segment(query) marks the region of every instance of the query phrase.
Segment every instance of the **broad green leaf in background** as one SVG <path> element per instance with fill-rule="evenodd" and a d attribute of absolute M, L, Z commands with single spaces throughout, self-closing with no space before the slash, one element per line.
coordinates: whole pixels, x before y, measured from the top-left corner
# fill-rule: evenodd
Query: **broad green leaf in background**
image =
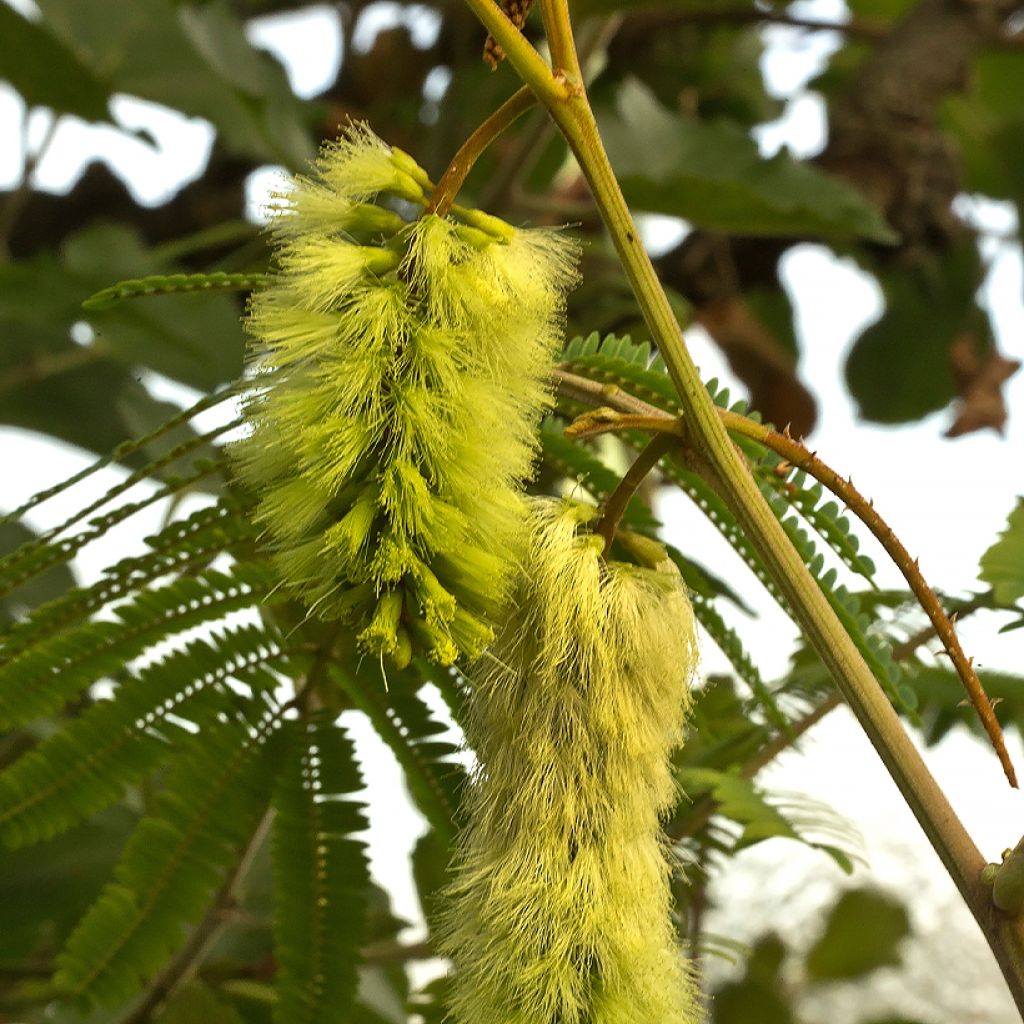
<path fill-rule="evenodd" d="M 41 350 L 66 353 L 80 347 L 69 336 L 73 325 L 86 322 L 94 329 L 99 349 L 113 361 L 131 367 L 146 366 L 190 386 L 204 390 L 236 378 L 241 369 L 243 347 L 239 300 L 232 295 L 158 296 L 100 311 L 82 311 L 81 302 L 95 291 L 125 277 L 131 269 L 141 274 L 164 273 L 178 269 L 146 248 L 135 229 L 122 225 L 96 224 L 68 238 L 59 257 L 43 253 L 29 261 L 0 266 L 0 320 L 6 339 L 0 354 L 0 388 L 6 374 Z"/>
<path fill-rule="evenodd" d="M 574 7 L 574 14 L 581 17 L 585 14 L 611 11 L 621 9 L 623 5 L 621 0 L 580 0 L 578 7 Z M 707 10 L 707 4 L 702 0 L 654 0 L 650 3 L 650 7 L 659 7 L 670 8 L 684 11 L 688 9 Z M 752 6 L 751 0 L 716 0 L 716 8 L 723 10 L 749 10 Z"/>
<path fill-rule="evenodd" d="M 914 4 L 914 0 L 848 0 L 848 6 L 853 17 L 886 23 L 895 21 L 902 17 Z"/>
<path fill-rule="evenodd" d="M 998 602 L 1009 604 L 1024 596 L 1024 498 L 1020 498 L 1009 517 L 1007 526 L 998 539 L 981 557 L 979 575 L 982 580 L 992 585 Z"/>
<path fill-rule="evenodd" d="M 910 934 L 910 922 L 905 906 L 891 897 L 873 890 L 859 889 L 845 892 L 831 912 L 822 935 L 808 953 L 805 966 L 811 978 L 820 981 L 857 978 L 883 966 L 899 964 L 900 960 L 899 943 Z"/>
<path fill-rule="evenodd" d="M 727 20 L 720 24 L 688 20 L 685 16 L 662 22 L 656 32 L 631 30 L 620 34 L 609 50 L 607 64 L 590 88 L 593 103 L 600 106 L 628 78 L 638 79 L 651 90 L 658 101 L 670 109 L 676 108 L 684 95 L 686 110 L 704 120 L 724 118 L 746 127 L 774 120 L 783 113 L 784 103 L 771 94 L 766 86 L 759 62 L 767 43 L 759 25 L 753 23 L 739 28 Z"/>
<path fill-rule="evenodd" d="M 108 810 L 65 836 L 32 847 L 14 851 L 0 848 L 0 904 L 3 908 L 3 926 L 0 930 L 0 958 L 7 960 L 25 960 L 39 953 L 50 952 L 64 941 L 73 926 L 95 897 L 97 890 L 106 879 L 137 817 L 122 807 Z"/>
<path fill-rule="evenodd" d="M 194 979 L 183 986 L 174 994 L 157 1018 L 159 1024 L 239 1024 L 243 1024 L 243 1019 L 232 1005 L 221 999 L 211 988 L 200 981 Z"/>
<path fill-rule="evenodd" d="M 887 305 L 880 318 L 866 328 L 853 345 L 845 369 L 847 384 L 863 418 L 882 423 L 899 423 L 914 420 L 945 407 L 956 393 L 949 348 L 961 338 L 981 352 L 991 345 L 991 330 L 986 316 L 973 298 L 979 282 L 980 269 L 973 240 L 947 252 L 942 260 L 933 259 L 913 265 L 890 269 L 880 280 Z"/>
<path fill-rule="evenodd" d="M 780 152 L 768 160 L 761 157 L 756 144 L 741 127 L 724 121 L 704 123 L 676 116 L 659 104 L 647 87 L 632 79 L 621 87 L 615 111 L 606 109 L 598 115 L 606 146 L 628 202 L 637 209 L 685 218 L 695 225 L 748 235 L 808 236 L 831 240 L 858 238 L 889 243 L 897 239 L 878 212 L 848 186 Z"/>
<path fill-rule="evenodd" d="M 22 97 L 28 107 L 47 107 L 58 113 L 74 114 L 88 121 L 109 121 L 107 103 L 110 92 L 107 83 L 92 69 L 79 60 L 73 48 L 53 37 L 47 26 L 24 18 L 5 3 L 0 2 L 0 80 L 7 81 Z"/>
<path fill-rule="evenodd" d="M 797 1019 L 790 1005 L 790 1000 L 780 975 L 780 970 L 786 956 L 786 946 L 776 934 L 769 934 L 759 939 L 753 948 L 747 962 L 745 974 L 740 980 L 725 985 L 719 989 L 711 1003 L 712 1024 L 750 1024 L 755 1021 L 759 1024 L 796 1024 Z"/>
<path fill-rule="evenodd" d="M 167 409 L 166 403 L 158 403 L 128 371 L 108 363 L 98 362 L 23 385 L 9 392 L 0 387 L 0 420 L 3 424 L 47 434 L 100 455 L 106 455 L 119 444 L 134 437 L 135 432 L 121 411 L 124 402 L 140 410 L 150 404 L 156 417 L 159 405 Z"/>
<path fill-rule="evenodd" d="M 1024 110 L 1019 99 L 1024 93 L 1024 62 L 1014 53 L 986 53 L 974 64 L 968 92 L 947 97 L 942 110 L 944 126 L 956 137 L 966 177 L 966 190 L 980 192 L 993 198 L 1013 200 L 1020 211 L 1024 208 Z"/>
<path fill-rule="evenodd" d="M 311 109 L 294 96 L 283 68 L 275 59 L 247 43 L 242 23 L 221 0 L 195 5 L 174 3 L 169 0 L 136 0 L 124 5 L 103 0 L 40 0 L 39 6 L 50 30 L 95 74 L 111 84 L 112 89 L 211 120 L 229 151 L 258 160 L 300 167 L 315 153 L 308 127 Z"/>
<path fill-rule="evenodd" d="M 109 310 L 85 313 L 81 308 L 82 299 L 132 272 L 165 272 L 178 269 L 146 248 L 133 228 L 99 223 L 68 238 L 60 255 L 41 253 L 30 260 L 0 265 L 0 423 L 41 431 L 101 454 L 169 417 L 173 409 L 151 397 L 139 381 L 139 371 L 145 367 L 204 391 L 237 378 L 241 370 L 243 346 L 240 299 L 230 295 L 163 296 L 127 303 Z M 73 341 L 72 328 L 84 333 Z"/>

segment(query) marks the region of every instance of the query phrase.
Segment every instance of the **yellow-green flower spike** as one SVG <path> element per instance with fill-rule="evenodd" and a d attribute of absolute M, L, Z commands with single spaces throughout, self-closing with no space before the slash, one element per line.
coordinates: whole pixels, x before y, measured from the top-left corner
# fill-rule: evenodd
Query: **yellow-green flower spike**
<path fill-rule="evenodd" d="M 540 498 L 532 503 L 528 547 L 512 612 L 493 645 L 475 665 L 467 734 L 480 764 L 467 798 L 468 825 L 461 840 L 447 914 L 447 936 L 442 950 L 454 961 L 452 1018 L 460 1024 L 693 1024 L 699 1017 L 693 981 L 670 922 L 670 858 L 659 823 L 677 797 L 669 755 L 681 742 L 690 680 L 697 659 L 692 612 L 678 573 L 603 562 L 601 539 L 577 532 L 590 510 Z"/>
<path fill-rule="evenodd" d="M 425 206 L 431 181 L 407 154 L 386 145 L 364 126 L 354 126 L 323 150 L 312 173 L 276 196 L 271 207 L 276 269 L 249 307 L 252 385 L 245 407 L 251 433 L 234 447 L 239 475 L 260 497 L 257 513 L 285 584 L 317 615 L 353 625 L 364 650 L 399 663 L 420 652 L 443 664 L 479 654 L 493 636 L 493 622 L 506 599 L 515 541 L 525 519 L 522 485 L 533 468 L 538 417 L 550 402 L 547 378 L 561 339 L 565 294 L 576 278 L 577 246 L 559 231 L 516 229 L 487 214 L 460 209 L 448 218 L 429 214 L 408 222 L 401 211 Z"/>

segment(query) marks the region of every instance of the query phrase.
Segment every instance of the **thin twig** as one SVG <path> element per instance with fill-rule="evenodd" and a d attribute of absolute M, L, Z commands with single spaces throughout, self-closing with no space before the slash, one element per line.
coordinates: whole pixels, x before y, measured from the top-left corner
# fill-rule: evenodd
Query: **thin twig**
<path fill-rule="evenodd" d="M 139 1002 L 122 1017 L 117 1024 L 146 1024 L 155 1010 L 167 1000 L 192 973 L 212 941 L 224 926 L 227 916 L 224 911 L 237 903 L 241 886 L 268 834 L 273 815 L 269 809 L 263 816 L 234 866 L 218 891 L 213 904 L 202 921 L 193 931 L 186 943 L 168 965 L 149 985 Z"/>
<path fill-rule="evenodd" d="M 654 436 L 629 468 L 605 503 L 602 516 L 593 532 L 604 539 L 604 555 L 608 553 L 622 517 L 631 499 L 648 475 L 673 446 L 673 439 L 670 435 L 660 434 Z"/>
<path fill-rule="evenodd" d="M 1011 786 L 1018 788 L 1016 773 L 991 703 L 973 665 L 973 660 L 966 656 L 952 622 L 943 609 L 934 591 L 923 577 L 917 559 L 912 557 L 894 532 L 875 510 L 872 501 L 864 498 L 849 479 L 844 479 L 801 443 L 738 414 L 722 410 L 720 414 L 726 428 L 761 443 L 813 477 L 835 494 L 869 529 L 901 572 L 944 645 L 990 740 Z"/>
<path fill-rule="evenodd" d="M 0 376 L 0 393 L 12 391 L 102 360 L 108 357 L 112 350 L 110 346 L 98 340 L 87 346 L 76 346 L 54 352 L 37 352 L 25 361 L 8 368 Z"/>
<path fill-rule="evenodd" d="M 8 194 L 0 209 L 0 261 L 10 258 L 9 239 L 18 219 L 32 192 L 32 175 L 48 149 L 55 135 L 61 117 L 51 114 L 51 120 L 39 145 L 34 152 L 30 151 L 28 139 L 28 126 L 32 109 L 26 109 L 23 124 L 23 139 L 24 157 L 21 176 L 16 186 Z"/>
<path fill-rule="evenodd" d="M 947 611 L 950 621 L 959 621 L 976 611 L 995 607 L 993 591 L 989 591 L 955 603 Z M 896 661 L 906 659 L 925 643 L 932 639 L 938 634 L 933 622 L 929 624 L 900 644 L 894 646 L 891 653 Z"/>
<path fill-rule="evenodd" d="M 932 589 L 922 576 L 917 560 L 912 558 L 894 532 L 875 510 L 872 502 L 862 496 L 848 479 L 843 478 L 797 441 L 739 414 L 719 409 L 719 416 L 727 429 L 757 441 L 819 481 L 837 496 L 867 527 L 900 570 L 945 647 L 999 759 L 1010 785 L 1016 788 L 1018 783 L 1001 728 L 972 662 L 965 654 L 950 620 Z M 568 429 L 574 437 L 593 436 L 611 431 L 638 430 L 668 433 L 681 438 L 685 436 L 679 419 L 636 400 L 624 403 L 621 388 L 613 392 L 598 385 L 597 394 L 580 382 L 584 379 L 558 372 L 560 379 L 571 376 L 575 379 L 566 382 L 576 397 L 589 393 L 602 402 L 624 405 L 628 411 L 621 413 L 616 408 L 599 408 L 578 418 Z"/>
<path fill-rule="evenodd" d="M 494 140 L 520 116 L 536 103 L 536 98 L 528 86 L 523 86 L 507 100 L 470 135 L 455 155 L 436 186 L 426 212 L 444 216 L 450 208 L 466 177 L 481 155 Z"/>
<path fill-rule="evenodd" d="M 494 176 L 482 193 L 480 202 L 484 209 L 503 208 L 514 188 L 517 205 L 529 198 L 522 195 L 516 183 L 526 176 L 535 165 L 552 139 L 558 132 L 551 118 L 539 110 L 521 132 L 511 152 L 504 156 Z M 588 23 L 579 34 L 577 49 L 585 78 L 589 77 L 589 72 L 594 56 L 605 49 L 623 22 L 624 16 L 617 13 L 598 23 Z M 587 205 L 587 212 L 592 211 L 592 205 Z M 578 219 L 571 215 L 567 219 Z"/>

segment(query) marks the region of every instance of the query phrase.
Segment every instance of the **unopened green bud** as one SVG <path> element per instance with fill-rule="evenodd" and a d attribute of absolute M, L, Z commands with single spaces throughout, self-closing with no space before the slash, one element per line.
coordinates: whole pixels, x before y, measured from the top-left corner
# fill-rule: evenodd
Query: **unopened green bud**
<path fill-rule="evenodd" d="M 499 242 L 494 236 L 475 227 L 459 224 L 454 226 L 454 231 L 458 238 L 476 250 L 482 252 Z"/>
<path fill-rule="evenodd" d="M 373 483 L 364 488 L 358 500 L 354 502 L 348 513 L 325 532 L 325 537 L 331 549 L 337 552 L 343 566 L 348 565 L 367 547 L 378 512 L 378 503 L 379 488 Z"/>
<path fill-rule="evenodd" d="M 458 557 L 438 553 L 432 564 L 441 582 L 462 601 L 493 618 L 499 617 L 504 601 L 503 595 L 495 593 L 494 580 L 503 572 L 506 553 L 498 551 L 486 551 L 477 547 L 466 545 L 459 550 Z"/>
<path fill-rule="evenodd" d="M 390 654 L 397 649 L 397 632 L 403 608 L 403 595 L 401 589 L 395 589 L 384 593 L 378 601 L 370 623 L 357 637 L 359 643 L 367 652 L 375 654 Z"/>
<path fill-rule="evenodd" d="M 1024 839 L 1014 849 L 1004 854 L 1002 864 L 998 867 L 993 880 L 992 901 L 996 907 L 1008 914 L 1019 915 L 1024 909 Z"/>
<path fill-rule="evenodd" d="M 409 544 L 398 537 L 393 532 L 382 537 L 377 551 L 372 562 L 371 569 L 378 579 L 385 583 L 396 583 L 409 573 L 417 562 L 417 558 Z"/>
<path fill-rule="evenodd" d="M 376 589 L 371 582 L 365 582 L 357 585 L 338 590 L 332 602 L 332 609 L 335 617 L 346 623 L 357 622 L 365 616 L 374 605 L 376 597 Z"/>
<path fill-rule="evenodd" d="M 452 637 L 460 650 L 465 651 L 471 659 L 479 656 L 494 639 L 494 630 L 478 618 L 462 608 L 457 608 L 450 628 Z"/>
<path fill-rule="evenodd" d="M 502 219 L 479 210 L 460 206 L 456 206 L 452 209 L 465 223 L 498 239 L 507 242 L 516 234 L 516 229 Z"/>
<path fill-rule="evenodd" d="M 401 216 L 392 210 L 368 203 L 354 204 L 350 212 L 347 227 L 347 231 L 371 234 L 379 234 L 390 237 L 398 233 L 405 227 L 406 223 Z"/>
<path fill-rule="evenodd" d="M 446 666 L 453 664 L 459 657 L 459 648 L 448 633 L 438 625 L 429 623 L 420 617 L 414 616 L 409 620 L 409 627 L 414 641 L 421 649 L 425 650 L 429 659 L 439 665 Z"/>
<path fill-rule="evenodd" d="M 408 577 L 411 590 L 416 597 L 421 615 L 431 622 L 450 623 L 456 613 L 456 598 L 444 588 L 430 569 L 421 562 L 417 562 Z"/>
<path fill-rule="evenodd" d="M 396 641 L 395 648 L 388 656 L 389 663 L 396 671 L 401 671 L 408 667 L 412 659 L 413 649 L 412 640 L 408 631 L 401 624 L 396 631 Z"/>
<path fill-rule="evenodd" d="M 411 156 L 396 146 L 391 146 L 391 153 L 392 160 L 396 167 L 412 178 L 422 189 L 431 190 L 433 186 L 427 173 Z"/>

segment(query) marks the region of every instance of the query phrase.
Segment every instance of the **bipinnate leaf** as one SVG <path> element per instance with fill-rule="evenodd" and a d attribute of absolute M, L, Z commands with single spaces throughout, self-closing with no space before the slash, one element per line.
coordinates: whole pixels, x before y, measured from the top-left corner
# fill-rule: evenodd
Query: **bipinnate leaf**
<path fill-rule="evenodd" d="M 858 978 L 882 966 L 893 965 L 900 963 L 899 943 L 910 934 L 909 917 L 903 904 L 881 892 L 865 889 L 844 892 L 829 915 L 824 932 L 807 955 L 806 968 L 810 977 L 819 981 Z"/>
<path fill-rule="evenodd" d="M 185 985 L 176 992 L 156 1018 L 157 1024 L 235 1024 L 244 1024 L 243 1019 L 232 1005 L 219 997 L 213 989 L 196 978 Z"/>
<path fill-rule="evenodd" d="M 186 926 L 199 921 L 230 869 L 243 853 L 269 804 L 275 765 L 268 746 L 280 726 L 281 711 L 266 700 L 254 703 L 248 718 L 238 717 L 203 729 L 178 759 L 152 814 L 140 822 L 114 871 L 114 877 L 79 924 L 59 956 L 55 987 L 69 998 L 90 1007 L 113 1007 L 134 995 L 184 939 Z"/>
<path fill-rule="evenodd" d="M 354 707 L 366 715 L 383 741 L 389 746 L 403 770 L 410 795 L 417 807 L 444 841 L 449 842 L 454 838 L 456 817 L 464 776 L 463 768 L 453 759 L 458 749 L 451 743 L 437 738 L 447 731 L 447 726 L 435 719 L 430 710 L 417 693 L 419 678 L 414 670 L 390 674 L 387 693 L 383 688 L 379 668 L 362 658 L 357 666 L 329 665 L 328 675 Z"/>
<path fill-rule="evenodd" d="M 30 844 L 60 833 L 121 798 L 127 786 L 137 783 L 175 753 L 188 734 L 186 723 L 197 726 L 229 711 L 242 699 L 229 683 L 246 685 L 252 694 L 273 691 L 278 680 L 261 666 L 281 658 L 282 639 L 258 626 L 247 626 L 213 633 L 213 643 L 200 639 L 137 672 L 126 672 L 112 699 L 98 701 L 0 773 L 0 837 L 10 847 Z"/>
<path fill-rule="evenodd" d="M 126 662 L 142 653 L 148 646 L 186 628 L 217 620 L 225 613 L 252 605 L 262 596 L 265 600 L 276 579 L 265 564 L 234 565 L 229 573 L 208 570 L 196 577 L 181 577 L 163 587 L 149 589 L 111 610 L 117 619 L 92 621 L 58 634 L 0 664 L 0 728 L 11 728 L 59 710 L 63 704 L 102 676 L 122 671 Z"/>
<path fill-rule="evenodd" d="M 627 80 L 620 89 L 616 110 L 605 110 L 599 119 L 605 144 L 628 202 L 637 209 L 681 217 L 698 226 L 750 235 L 809 236 L 827 239 L 859 238 L 891 244 L 897 238 L 878 212 L 849 186 L 781 152 L 767 160 L 760 156 L 755 142 L 738 126 L 722 121 L 709 124 L 676 116 L 660 105 L 648 88 L 635 80 Z"/>
<path fill-rule="evenodd" d="M 999 538 L 981 557 L 979 578 L 993 586 L 996 600 L 1001 603 L 1012 603 L 1024 596 L 1024 498 L 1019 498 L 1009 517 L 1006 529 L 1001 533 Z"/>
<path fill-rule="evenodd" d="M 351 796 L 363 787 L 351 741 L 326 712 L 289 724 L 288 759 L 276 789 L 273 852 L 276 893 L 275 924 L 275 954 L 278 962 L 276 1020 L 280 1024 L 344 1024 L 362 1019 L 354 1007 L 358 978 L 359 948 L 365 937 L 369 877 L 364 844 L 351 837 L 367 828 L 362 805 Z"/>
<path fill-rule="evenodd" d="M 64 564 L 58 564 L 28 581 L 11 595 L 0 600 L 0 626 L 5 626 L 26 610 L 56 599 L 75 585 L 75 580 L 70 568 Z M 0 559 L 22 546 L 35 540 L 37 535 L 21 522 L 0 522 Z"/>
<path fill-rule="evenodd" d="M 248 291 L 266 284 L 266 274 L 212 272 L 208 273 L 157 275 L 123 280 L 90 296 L 81 303 L 84 310 L 95 311 L 111 308 L 126 299 L 166 294 L 185 294 L 215 291 Z"/>
<path fill-rule="evenodd" d="M 742 826 L 742 831 L 736 845 L 737 849 L 756 844 L 769 838 L 785 838 L 795 840 L 827 853 L 847 875 L 853 870 L 853 856 L 836 843 L 842 841 L 846 847 L 857 846 L 856 831 L 828 807 L 805 798 L 787 797 L 766 793 L 752 780 L 731 771 L 720 771 L 702 767 L 683 767 L 677 772 L 688 803 L 707 792 L 715 799 L 717 812 Z"/>

